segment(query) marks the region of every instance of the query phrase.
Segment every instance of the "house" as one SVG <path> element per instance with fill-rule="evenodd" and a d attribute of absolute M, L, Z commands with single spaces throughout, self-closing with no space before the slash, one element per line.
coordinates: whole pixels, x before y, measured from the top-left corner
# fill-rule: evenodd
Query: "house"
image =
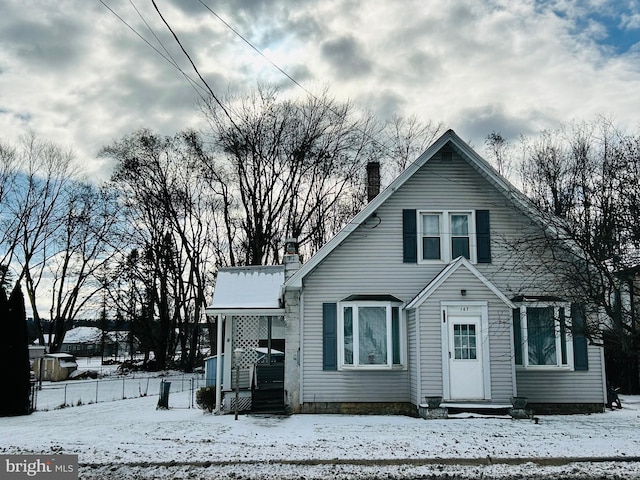
<path fill-rule="evenodd" d="M 97 327 L 83 326 L 78 326 L 67 331 L 60 349 L 61 353 L 69 353 L 77 357 L 103 356 L 112 356 L 118 353 L 124 354 L 128 346 L 126 340 L 127 332 L 110 331 L 106 332 Z"/>
<path fill-rule="evenodd" d="M 284 337 L 284 402 L 289 411 L 307 413 L 399 413 L 416 415 L 427 397 L 442 397 L 446 405 L 510 406 L 512 397 L 525 397 L 536 412 L 602 412 L 606 396 L 603 349 L 589 344 L 580 332 L 585 317 L 580 304 L 572 301 L 548 267 L 553 264 L 550 255 L 532 241 L 547 229 L 528 200 L 450 129 L 383 191 L 378 194 L 340 232 L 301 266 L 292 240 L 287 243 L 283 266 L 225 269 L 218 278 L 213 301 L 207 312 L 217 323 L 219 346 L 226 353 L 273 338 L 268 325 L 277 324 Z M 263 306 L 253 303 L 253 290 L 261 282 L 270 286 Z M 219 409 L 224 410 L 222 396 L 230 384 L 231 362 L 224 362 L 229 369 L 224 381 L 218 383 Z M 216 295 L 227 288 L 237 293 L 222 304 Z M 267 268 L 277 269 L 278 278 L 267 278 Z M 243 369 L 252 361 L 240 354 Z M 282 282 L 279 290 L 272 284 Z"/>

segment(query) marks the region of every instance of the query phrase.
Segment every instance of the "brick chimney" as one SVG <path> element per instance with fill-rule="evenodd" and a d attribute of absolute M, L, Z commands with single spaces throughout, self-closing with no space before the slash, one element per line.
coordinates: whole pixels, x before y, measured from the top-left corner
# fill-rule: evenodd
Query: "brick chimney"
<path fill-rule="evenodd" d="M 380 163 L 376 161 L 371 161 L 367 163 L 366 173 L 367 175 L 367 201 L 370 202 L 379 194 L 380 190 Z"/>
<path fill-rule="evenodd" d="M 298 249 L 298 242 L 296 238 L 287 238 L 285 241 L 285 249 L 284 253 L 283 262 L 285 270 L 285 281 L 292 277 L 300 267 L 301 264 Z"/>

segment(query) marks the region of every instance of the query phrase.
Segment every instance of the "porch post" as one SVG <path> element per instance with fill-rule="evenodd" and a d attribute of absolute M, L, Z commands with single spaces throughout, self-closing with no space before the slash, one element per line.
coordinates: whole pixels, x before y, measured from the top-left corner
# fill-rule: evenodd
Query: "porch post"
<path fill-rule="evenodd" d="M 217 319 L 217 329 L 216 352 L 216 412 L 220 413 L 222 409 L 222 357 L 222 331 L 223 314 L 219 313 Z"/>

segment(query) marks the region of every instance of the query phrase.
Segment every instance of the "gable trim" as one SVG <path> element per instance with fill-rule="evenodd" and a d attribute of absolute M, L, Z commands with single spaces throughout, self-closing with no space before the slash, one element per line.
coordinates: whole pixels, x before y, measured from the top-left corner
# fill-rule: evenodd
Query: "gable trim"
<path fill-rule="evenodd" d="M 423 304 L 431 295 L 437 291 L 440 286 L 455 272 L 462 266 L 471 272 L 505 304 L 511 308 L 515 308 L 514 304 L 491 282 L 483 275 L 478 270 L 470 261 L 463 257 L 459 257 L 444 268 L 429 284 L 410 301 L 406 308 L 411 309 L 417 308 Z"/>

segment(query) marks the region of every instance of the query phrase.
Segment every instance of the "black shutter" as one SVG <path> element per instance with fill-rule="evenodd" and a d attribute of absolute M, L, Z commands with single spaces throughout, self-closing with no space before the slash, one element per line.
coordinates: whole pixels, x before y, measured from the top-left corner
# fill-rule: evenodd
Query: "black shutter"
<path fill-rule="evenodd" d="M 476 227 L 477 249 L 477 263 L 491 263 L 490 232 L 490 221 L 489 210 L 476 210 Z"/>
<path fill-rule="evenodd" d="M 405 209 L 403 212 L 403 263 L 417 263 L 417 228 L 416 209 Z"/>
<path fill-rule="evenodd" d="M 323 370 L 337 370 L 337 303 L 323 303 Z"/>
<path fill-rule="evenodd" d="M 584 309 L 582 305 L 575 303 L 571 305 L 572 327 L 574 362 L 574 369 L 578 371 L 584 371 L 588 370 L 588 361 L 587 340 L 585 336 L 585 331 L 586 325 Z"/>
<path fill-rule="evenodd" d="M 514 341 L 515 363 L 517 365 L 523 365 L 522 358 L 522 337 L 520 313 L 520 308 L 513 308 L 513 333 Z"/>

